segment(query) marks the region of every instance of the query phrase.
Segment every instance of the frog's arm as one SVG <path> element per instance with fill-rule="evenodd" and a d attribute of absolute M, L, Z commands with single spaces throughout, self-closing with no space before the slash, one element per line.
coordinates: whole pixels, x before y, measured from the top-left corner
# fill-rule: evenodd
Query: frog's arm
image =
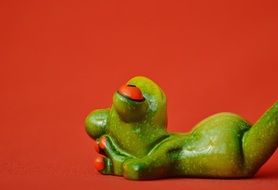
<path fill-rule="evenodd" d="M 142 158 L 137 158 L 129 159 L 124 162 L 123 169 L 123 174 L 125 178 L 134 180 L 141 179 L 151 179 L 167 177 L 172 177 L 178 175 L 176 171 L 175 165 L 178 160 L 179 155 L 183 147 L 184 141 L 184 137 L 180 135 L 172 135 L 162 141 L 158 144 L 150 151 L 148 155 Z"/>
<path fill-rule="evenodd" d="M 249 176 L 253 176 L 257 171 L 269 158 L 273 154 L 276 149 L 278 145 L 278 102 L 276 102 L 271 108 L 267 110 L 255 124 L 244 134 L 243 139 L 243 147 L 244 161 L 245 175 Z"/>
<path fill-rule="evenodd" d="M 102 137 L 97 140 L 97 142 L 103 154 L 106 156 L 104 160 L 105 164 L 104 162 L 105 168 L 99 172 L 106 174 L 123 175 L 122 166 L 125 160 L 132 158 L 134 158 L 134 157 L 121 149 L 112 138 L 108 135 L 103 135 Z"/>

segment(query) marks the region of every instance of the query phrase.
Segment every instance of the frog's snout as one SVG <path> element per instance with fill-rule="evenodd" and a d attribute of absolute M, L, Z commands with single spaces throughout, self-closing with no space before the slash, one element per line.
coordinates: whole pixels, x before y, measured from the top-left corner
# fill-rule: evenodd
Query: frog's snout
<path fill-rule="evenodd" d="M 144 97 L 141 91 L 137 86 L 129 84 L 124 84 L 126 85 L 122 85 L 118 90 L 118 93 L 121 95 L 134 101 L 144 101 L 145 98 Z"/>

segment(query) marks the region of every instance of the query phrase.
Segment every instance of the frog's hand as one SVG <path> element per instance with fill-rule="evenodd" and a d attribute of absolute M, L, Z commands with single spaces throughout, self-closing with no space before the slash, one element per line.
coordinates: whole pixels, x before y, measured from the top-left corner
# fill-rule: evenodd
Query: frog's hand
<path fill-rule="evenodd" d="M 267 161 L 277 148 L 278 144 L 278 102 L 276 102 L 271 108 L 264 113 L 261 117 L 250 129 L 250 130 L 245 133 L 243 139 L 243 143 L 244 163 L 245 175 L 249 176 L 253 176 L 262 165 Z"/>
<path fill-rule="evenodd" d="M 99 110 L 95 110 L 88 114 L 88 115 L 85 120 L 85 128 L 87 133 L 91 138 L 96 139 L 98 138 L 105 133 L 106 128 L 109 120 L 109 117 L 110 109 L 97 109 Z"/>
<path fill-rule="evenodd" d="M 120 149 L 109 135 L 104 135 L 99 139 L 98 138 L 97 143 L 99 147 L 100 153 L 104 155 L 104 165 L 105 165 L 102 170 L 99 170 L 101 173 L 106 174 L 122 175 L 123 171 L 122 170 L 122 165 L 125 160 L 130 157 L 133 157 Z M 97 158 L 96 161 L 97 162 L 99 158 Z"/>

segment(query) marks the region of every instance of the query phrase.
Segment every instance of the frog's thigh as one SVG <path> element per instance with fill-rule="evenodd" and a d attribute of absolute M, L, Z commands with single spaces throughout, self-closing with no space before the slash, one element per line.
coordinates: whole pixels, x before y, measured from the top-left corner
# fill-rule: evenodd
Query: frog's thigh
<path fill-rule="evenodd" d="M 181 175 L 207 177 L 241 177 L 243 160 L 241 139 L 245 131 L 249 129 L 249 124 L 240 117 L 234 114 L 226 113 L 221 113 L 210 117 L 199 123 L 195 128 L 187 141 L 181 153 L 181 159 L 176 168 Z"/>

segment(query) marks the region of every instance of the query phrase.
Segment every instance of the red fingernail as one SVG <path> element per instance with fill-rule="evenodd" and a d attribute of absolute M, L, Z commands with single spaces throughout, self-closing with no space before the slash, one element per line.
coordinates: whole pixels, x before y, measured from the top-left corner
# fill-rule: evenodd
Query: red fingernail
<path fill-rule="evenodd" d="M 99 146 L 101 149 L 105 149 L 106 147 L 106 138 L 105 137 L 101 137 L 100 141 L 99 142 Z"/>
<path fill-rule="evenodd" d="M 104 169 L 105 168 L 104 157 L 98 156 L 95 161 L 95 167 L 97 171 L 100 171 Z"/>
<path fill-rule="evenodd" d="M 99 153 L 99 144 L 98 146 L 97 142 L 94 143 L 94 148 L 97 153 Z"/>

